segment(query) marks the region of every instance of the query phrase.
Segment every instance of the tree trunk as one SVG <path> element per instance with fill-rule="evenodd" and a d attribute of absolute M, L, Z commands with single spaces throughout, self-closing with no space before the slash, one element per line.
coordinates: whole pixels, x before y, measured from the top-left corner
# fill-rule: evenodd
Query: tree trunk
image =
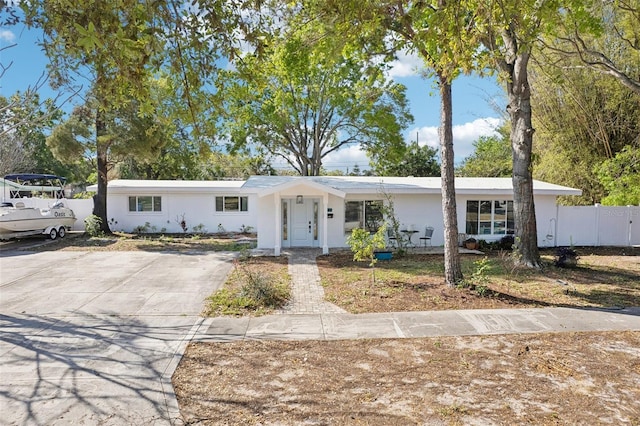
<path fill-rule="evenodd" d="M 454 160 L 452 125 L 452 105 L 451 84 L 440 74 L 439 83 L 441 102 L 441 119 L 439 133 L 441 152 L 441 169 L 442 203 L 444 223 L 444 253 L 445 281 L 447 285 L 454 286 L 463 279 L 458 244 L 458 232 L 456 198 L 455 191 Z"/>
<path fill-rule="evenodd" d="M 104 139 L 106 132 L 106 123 L 104 122 L 103 113 L 99 106 L 96 113 L 96 145 L 97 167 L 97 191 L 93 198 L 94 202 L 93 214 L 97 216 L 101 219 L 101 231 L 106 234 L 111 234 L 107 217 L 107 193 L 108 149 Z"/>
<path fill-rule="evenodd" d="M 518 263 L 533 268 L 541 268 L 541 262 L 538 248 L 537 235 L 537 226 L 533 193 L 532 160 L 532 152 L 533 140 L 532 113 L 530 99 L 531 94 L 528 79 L 528 70 L 529 53 L 520 53 L 514 56 L 514 61 L 510 68 L 510 80 L 507 86 L 509 102 L 507 108 L 511 121 L 511 135 L 513 170 L 512 180 L 513 184 L 515 231 L 515 241 Z"/>

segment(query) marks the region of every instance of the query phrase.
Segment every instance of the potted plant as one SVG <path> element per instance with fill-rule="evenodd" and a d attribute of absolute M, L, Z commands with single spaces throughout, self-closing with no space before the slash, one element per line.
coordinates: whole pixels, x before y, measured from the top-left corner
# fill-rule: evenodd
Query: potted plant
<path fill-rule="evenodd" d="M 477 250 L 479 246 L 478 241 L 474 238 L 472 237 L 465 239 L 464 244 L 465 248 L 473 250 Z"/>
<path fill-rule="evenodd" d="M 392 258 L 392 251 L 389 249 L 378 249 L 374 251 L 374 255 L 377 260 L 391 260 Z"/>

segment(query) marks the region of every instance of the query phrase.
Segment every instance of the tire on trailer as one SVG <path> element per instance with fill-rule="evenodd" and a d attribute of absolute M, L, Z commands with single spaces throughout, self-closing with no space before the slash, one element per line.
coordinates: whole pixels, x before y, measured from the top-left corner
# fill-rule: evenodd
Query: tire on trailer
<path fill-rule="evenodd" d="M 51 229 L 48 234 L 51 240 L 55 240 L 56 239 L 58 235 L 58 230 L 57 232 L 56 228 L 51 228 Z"/>
<path fill-rule="evenodd" d="M 60 238 L 64 238 L 66 235 L 66 228 L 64 226 L 60 226 L 58 229 L 58 237 Z"/>

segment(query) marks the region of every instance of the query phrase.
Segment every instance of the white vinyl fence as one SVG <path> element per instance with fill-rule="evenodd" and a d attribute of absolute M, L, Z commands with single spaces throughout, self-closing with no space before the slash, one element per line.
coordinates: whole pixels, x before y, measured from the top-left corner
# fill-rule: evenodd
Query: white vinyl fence
<path fill-rule="evenodd" d="M 640 246 L 640 206 L 609 206 L 595 205 L 593 206 L 558 206 L 557 224 L 550 223 L 550 229 L 555 228 L 555 235 L 551 235 L 555 246 Z"/>

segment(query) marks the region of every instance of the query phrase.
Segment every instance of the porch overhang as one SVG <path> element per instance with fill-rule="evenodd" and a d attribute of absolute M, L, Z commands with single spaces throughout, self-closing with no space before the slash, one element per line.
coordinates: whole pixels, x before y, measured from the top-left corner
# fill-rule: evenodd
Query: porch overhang
<path fill-rule="evenodd" d="M 332 195 L 342 198 L 346 198 L 346 193 L 333 187 L 321 184 L 311 180 L 303 179 L 297 179 L 259 190 L 257 194 L 260 198 L 282 192 L 297 189 L 298 193 L 305 194 L 305 189 L 309 190 L 313 190 Z"/>

